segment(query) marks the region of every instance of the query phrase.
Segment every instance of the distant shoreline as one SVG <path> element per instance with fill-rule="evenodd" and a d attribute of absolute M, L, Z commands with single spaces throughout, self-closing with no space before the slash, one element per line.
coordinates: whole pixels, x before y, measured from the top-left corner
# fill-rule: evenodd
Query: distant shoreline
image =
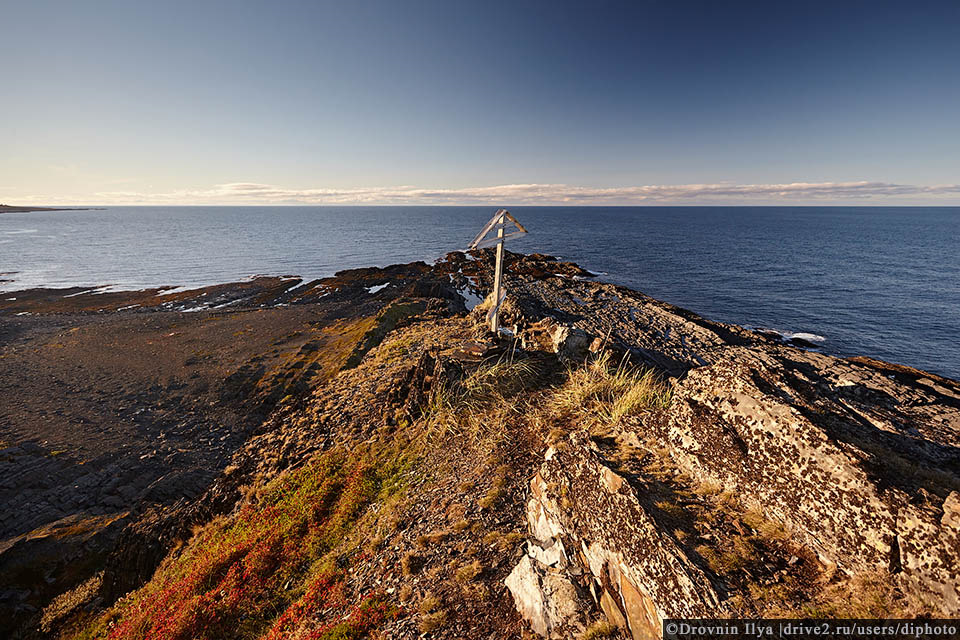
<path fill-rule="evenodd" d="M 0 213 L 18 213 L 44 211 L 75 211 L 98 210 L 102 210 L 103 208 L 86 207 L 82 208 L 70 207 L 37 207 L 4 205 L 0 205 Z"/>

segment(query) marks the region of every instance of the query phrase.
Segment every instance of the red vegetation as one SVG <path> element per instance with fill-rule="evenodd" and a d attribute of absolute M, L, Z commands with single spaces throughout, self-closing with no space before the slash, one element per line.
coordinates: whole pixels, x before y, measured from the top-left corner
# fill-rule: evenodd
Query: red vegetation
<path fill-rule="evenodd" d="M 125 640 L 192 640 L 246 637 L 331 639 L 361 637 L 398 612 L 375 594 L 350 594 L 341 572 L 317 561 L 341 542 L 353 523 L 380 493 L 386 470 L 362 461 L 348 461 L 341 455 L 327 452 L 308 465 L 272 483 L 260 501 L 243 507 L 239 513 L 224 522 L 215 522 L 196 535 L 183 552 L 169 557 L 146 586 L 122 600 L 86 636 Z"/>

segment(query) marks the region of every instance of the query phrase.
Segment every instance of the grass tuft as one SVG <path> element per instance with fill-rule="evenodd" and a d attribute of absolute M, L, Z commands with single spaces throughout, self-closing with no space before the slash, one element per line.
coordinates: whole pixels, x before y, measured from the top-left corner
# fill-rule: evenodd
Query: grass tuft
<path fill-rule="evenodd" d="M 609 352 L 605 352 L 594 360 L 582 367 L 569 370 L 566 381 L 551 397 L 551 407 L 554 413 L 564 416 L 572 416 L 615 423 L 627 416 L 636 415 L 653 409 L 664 408 L 669 404 L 671 393 L 669 385 L 663 382 L 654 371 L 631 368 L 625 361 L 616 366 L 612 364 Z"/>
<path fill-rule="evenodd" d="M 606 621 L 597 621 L 592 624 L 582 633 L 578 636 L 577 640 L 601 640 L 614 639 L 620 637 L 619 629 L 614 625 Z"/>
<path fill-rule="evenodd" d="M 444 610 L 440 610 L 429 614 L 423 615 L 420 621 L 419 627 L 420 633 L 428 634 L 446 625 L 448 613 Z"/>

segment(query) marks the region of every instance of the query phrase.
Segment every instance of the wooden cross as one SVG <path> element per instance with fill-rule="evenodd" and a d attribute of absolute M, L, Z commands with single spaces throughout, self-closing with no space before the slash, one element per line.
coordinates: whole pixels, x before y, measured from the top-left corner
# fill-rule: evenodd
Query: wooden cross
<path fill-rule="evenodd" d="M 492 332 L 496 335 L 499 329 L 499 309 L 507 294 L 502 286 L 503 256 L 504 242 L 509 239 L 515 238 L 528 233 L 526 229 L 505 209 L 499 209 L 488 222 L 470 245 L 469 249 L 479 249 L 497 246 L 493 295 L 493 303 L 487 317 Z M 505 233 L 505 229 L 511 223 L 516 227 L 515 231 Z M 487 237 L 488 233 L 496 228 L 496 236 Z"/>

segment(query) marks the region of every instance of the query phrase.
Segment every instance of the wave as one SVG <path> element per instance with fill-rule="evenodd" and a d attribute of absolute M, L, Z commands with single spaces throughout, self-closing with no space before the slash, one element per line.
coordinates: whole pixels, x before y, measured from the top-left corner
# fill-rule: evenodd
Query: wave
<path fill-rule="evenodd" d="M 811 342 L 824 342 L 827 340 L 825 337 L 815 334 L 804 332 L 788 333 L 781 333 L 784 340 L 799 339 Z"/>
<path fill-rule="evenodd" d="M 795 332 L 787 331 L 766 327 L 756 327 L 749 325 L 745 325 L 746 329 L 770 336 L 774 336 L 785 342 L 789 342 L 795 340 L 814 344 L 826 342 L 827 338 L 821 335 L 803 331 Z"/>

